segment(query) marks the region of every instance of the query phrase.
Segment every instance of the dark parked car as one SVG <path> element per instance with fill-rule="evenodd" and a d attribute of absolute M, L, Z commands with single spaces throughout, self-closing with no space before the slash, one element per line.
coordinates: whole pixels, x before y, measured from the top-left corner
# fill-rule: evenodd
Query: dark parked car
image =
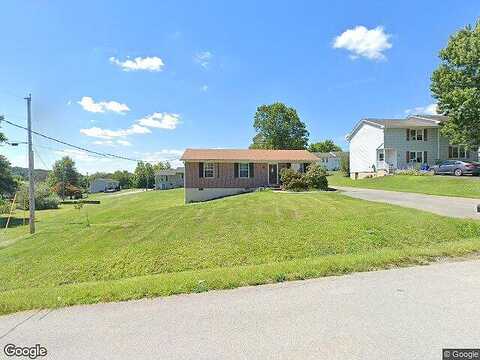
<path fill-rule="evenodd" d="M 449 174 L 457 176 L 461 176 L 467 174 L 476 175 L 480 175 L 480 163 L 467 161 L 451 160 L 447 160 L 433 166 L 432 169 L 435 175 L 440 174 Z"/>

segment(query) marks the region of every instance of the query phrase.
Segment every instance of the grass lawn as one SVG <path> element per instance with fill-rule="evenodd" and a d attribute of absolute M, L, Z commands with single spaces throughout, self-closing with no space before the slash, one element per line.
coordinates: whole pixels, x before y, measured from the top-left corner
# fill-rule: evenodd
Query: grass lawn
<path fill-rule="evenodd" d="M 346 273 L 423 262 L 436 256 L 461 255 L 480 250 L 480 222 L 447 218 L 415 210 L 354 199 L 334 192 L 302 194 L 275 193 L 270 191 L 252 193 L 199 204 L 183 205 L 183 189 L 143 192 L 126 196 L 101 196 L 101 205 L 87 205 L 80 211 L 69 205 L 63 205 L 61 210 L 38 211 L 37 234 L 28 236 L 28 227 L 21 224 L 0 233 L 0 314 L 27 309 L 120 300 L 229 288 L 241 286 Z M 85 211 L 88 211 L 90 226 L 86 226 Z"/>
<path fill-rule="evenodd" d="M 363 188 L 377 189 L 438 195 L 476 198 L 480 198 L 480 178 L 469 176 L 458 177 L 450 176 L 409 176 L 405 175 L 387 176 L 374 178 L 355 180 L 345 177 L 339 172 L 334 172 L 328 177 L 329 185 L 347 186 Z"/>

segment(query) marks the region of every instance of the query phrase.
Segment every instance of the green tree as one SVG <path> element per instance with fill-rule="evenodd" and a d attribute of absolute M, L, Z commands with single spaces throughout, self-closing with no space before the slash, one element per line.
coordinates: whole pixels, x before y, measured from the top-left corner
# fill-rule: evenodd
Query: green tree
<path fill-rule="evenodd" d="M 47 180 L 48 185 L 53 188 L 54 187 L 59 190 L 58 194 L 64 197 L 64 190 L 68 185 L 79 186 L 80 178 L 81 176 L 76 169 L 74 161 L 70 157 L 66 156 L 61 159 L 55 162 Z M 58 188 L 57 184 L 61 183 L 63 185 Z"/>
<path fill-rule="evenodd" d="M 343 154 L 340 159 L 340 170 L 345 177 L 349 177 L 350 175 L 350 162 L 349 153 L 345 154 Z"/>
<path fill-rule="evenodd" d="M 161 161 L 159 162 L 154 164 L 153 167 L 155 173 L 161 170 L 171 169 L 171 166 L 169 162 L 167 161 Z"/>
<path fill-rule="evenodd" d="M 8 197 L 12 196 L 15 192 L 17 187 L 17 183 L 13 177 L 11 171 L 11 167 L 9 162 L 5 156 L 0 155 L 0 197 L 5 196 L 3 197 Z"/>
<path fill-rule="evenodd" d="M 155 184 L 155 179 L 153 166 L 149 163 L 145 163 L 140 161 L 138 163 L 134 173 L 134 187 L 139 188 L 153 188 Z"/>
<path fill-rule="evenodd" d="M 331 152 L 342 151 L 341 147 L 335 144 L 332 140 L 328 139 L 320 142 L 312 143 L 311 143 L 307 149 L 311 152 L 323 152 L 321 153 Z"/>
<path fill-rule="evenodd" d="M 0 133 L 0 144 L 1 144 L 7 141 L 7 139 L 5 135 L 1 132 Z M 0 124 L 1 126 L 1 122 L 4 120 L 4 116 L 0 116 Z"/>
<path fill-rule="evenodd" d="M 287 106 L 282 103 L 276 103 L 269 105 L 263 105 L 258 107 L 254 118 L 254 127 L 257 132 L 253 139 L 253 142 L 250 148 L 265 149 L 304 149 L 307 147 L 309 134 L 304 123 L 300 119 L 295 109 Z"/>
<path fill-rule="evenodd" d="M 442 124 L 441 132 L 454 144 L 464 144 L 470 147 L 478 146 L 480 142 L 480 20 L 474 27 L 468 26 L 453 34 L 448 41 L 447 46 L 440 51 L 439 55 L 441 62 L 437 69 L 432 73 L 431 91 L 438 102 L 438 112 L 448 116 L 448 120 Z"/>
<path fill-rule="evenodd" d="M 133 183 L 133 174 L 131 173 L 126 170 L 120 171 L 122 170 L 116 170 L 112 175 L 112 179 L 119 181 L 119 184 L 122 189 L 127 189 L 132 187 L 133 186 L 132 181 Z"/>

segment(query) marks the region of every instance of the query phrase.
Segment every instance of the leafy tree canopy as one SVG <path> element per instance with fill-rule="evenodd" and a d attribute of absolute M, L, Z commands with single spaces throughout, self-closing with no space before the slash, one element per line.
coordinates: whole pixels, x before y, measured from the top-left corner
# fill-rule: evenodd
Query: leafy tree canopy
<path fill-rule="evenodd" d="M 134 187 L 139 188 L 153 188 L 155 184 L 155 179 L 153 166 L 149 163 L 145 163 L 140 161 L 137 165 L 134 174 L 134 180 L 133 178 Z"/>
<path fill-rule="evenodd" d="M 323 153 L 329 152 L 342 151 L 341 147 L 335 144 L 332 140 L 328 139 L 327 140 L 310 144 L 308 148 L 309 152 L 325 152 Z"/>
<path fill-rule="evenodd" d="M 449 40 L 447 46 L 441 50 L 439 56 L 442 62 L 432 75 L 431 90 L 438 103 L 438 112 L 450 117 L 442 126 L 442 134 L 448 137 L 452 143 L 476 146 L 480 143 L 480 20 L 474 27 L 468 26 L 452 35 Z"/>
<path fill-rule="evenodd" d="M 153 165 L 154 172 L 156 172 L 160 170 L 164 170 L 171 169 L 171 166 L 169 162 L 167 161 L 161 161 Z"/>
<path fill-rule="evenodd" d="M 52 187 L 59 183 L 63 183 L 78 186 L 81 176 L 76 169 L 74 161 L 70 157 L 66 156 L 61 159 L 56 161 L 53 166 L 52 172 L 49 175 L 48 180 L 48 184 Z"/>
<path fill-rule="evenodd" d="M 5 135 L 0 131 L 0 144 L 1 144 L 7 141 L 7 139 Z M 4 120 L 4 117 L 2 116 L 0 116 L 0 127 L 1 125 L 2 120 Z"/>
<path fill-rule="evenodd" d="M 123 189 L 131 188 L 133 185 L 133 174 L 126 170 L 120 171 L 122 170 L 116 170 L 112 175 L 112 179 L 119 181 L 119 186 Z"/>
<path fill-rule="evenodd" d="M 6 157 L 0 154 L 0 197 L 8 197 L 12 196 L 15 192 L 17 187 L 17 184 L 12 175 L 11 170 L 10 164 Z"/>
<path fill-rule="evenodd" d="M 258 107 L 254 118 L 254 127 L 257 132 L 253 139 L 253 142 L 250 148 L 267 149 L 304 149 L 307 147 L 309 134 L 304 123 L 300 119 L 295 109 L 287 106 L 282 103 L 276 103 L 269 105 L 263 105 Z"/>

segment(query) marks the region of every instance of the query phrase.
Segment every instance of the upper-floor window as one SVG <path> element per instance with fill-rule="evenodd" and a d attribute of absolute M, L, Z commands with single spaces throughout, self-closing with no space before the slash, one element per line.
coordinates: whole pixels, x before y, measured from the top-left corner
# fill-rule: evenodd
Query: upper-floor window
<path fill-rule="evenodd" d="M 250 169 L 249 163 L 239 163 L 239 177 L 242 178 L 247 178 L 250 176 L 249 171 L 249 167 Z"/>
<path fill-rule="evenodd" d="M 449 151 L 448 156 L 450 159 L 463 158 L 469 158 L 470 156 L 469 151 L 463 146 L 458 146 L 452 145 L 454 146 L 449 146 Z"/>
<path fill-rule="evenodd" d="M 207 178 L 213 178 L 214 176 L 214 163 L 210 163 L 206 162 L 205 164 L 204 162 L 204 177 Z"/>
<path fill-rule="evenodd" d="M 427 129 L 407 129 L 407 141 L 427 141 Z"/>

